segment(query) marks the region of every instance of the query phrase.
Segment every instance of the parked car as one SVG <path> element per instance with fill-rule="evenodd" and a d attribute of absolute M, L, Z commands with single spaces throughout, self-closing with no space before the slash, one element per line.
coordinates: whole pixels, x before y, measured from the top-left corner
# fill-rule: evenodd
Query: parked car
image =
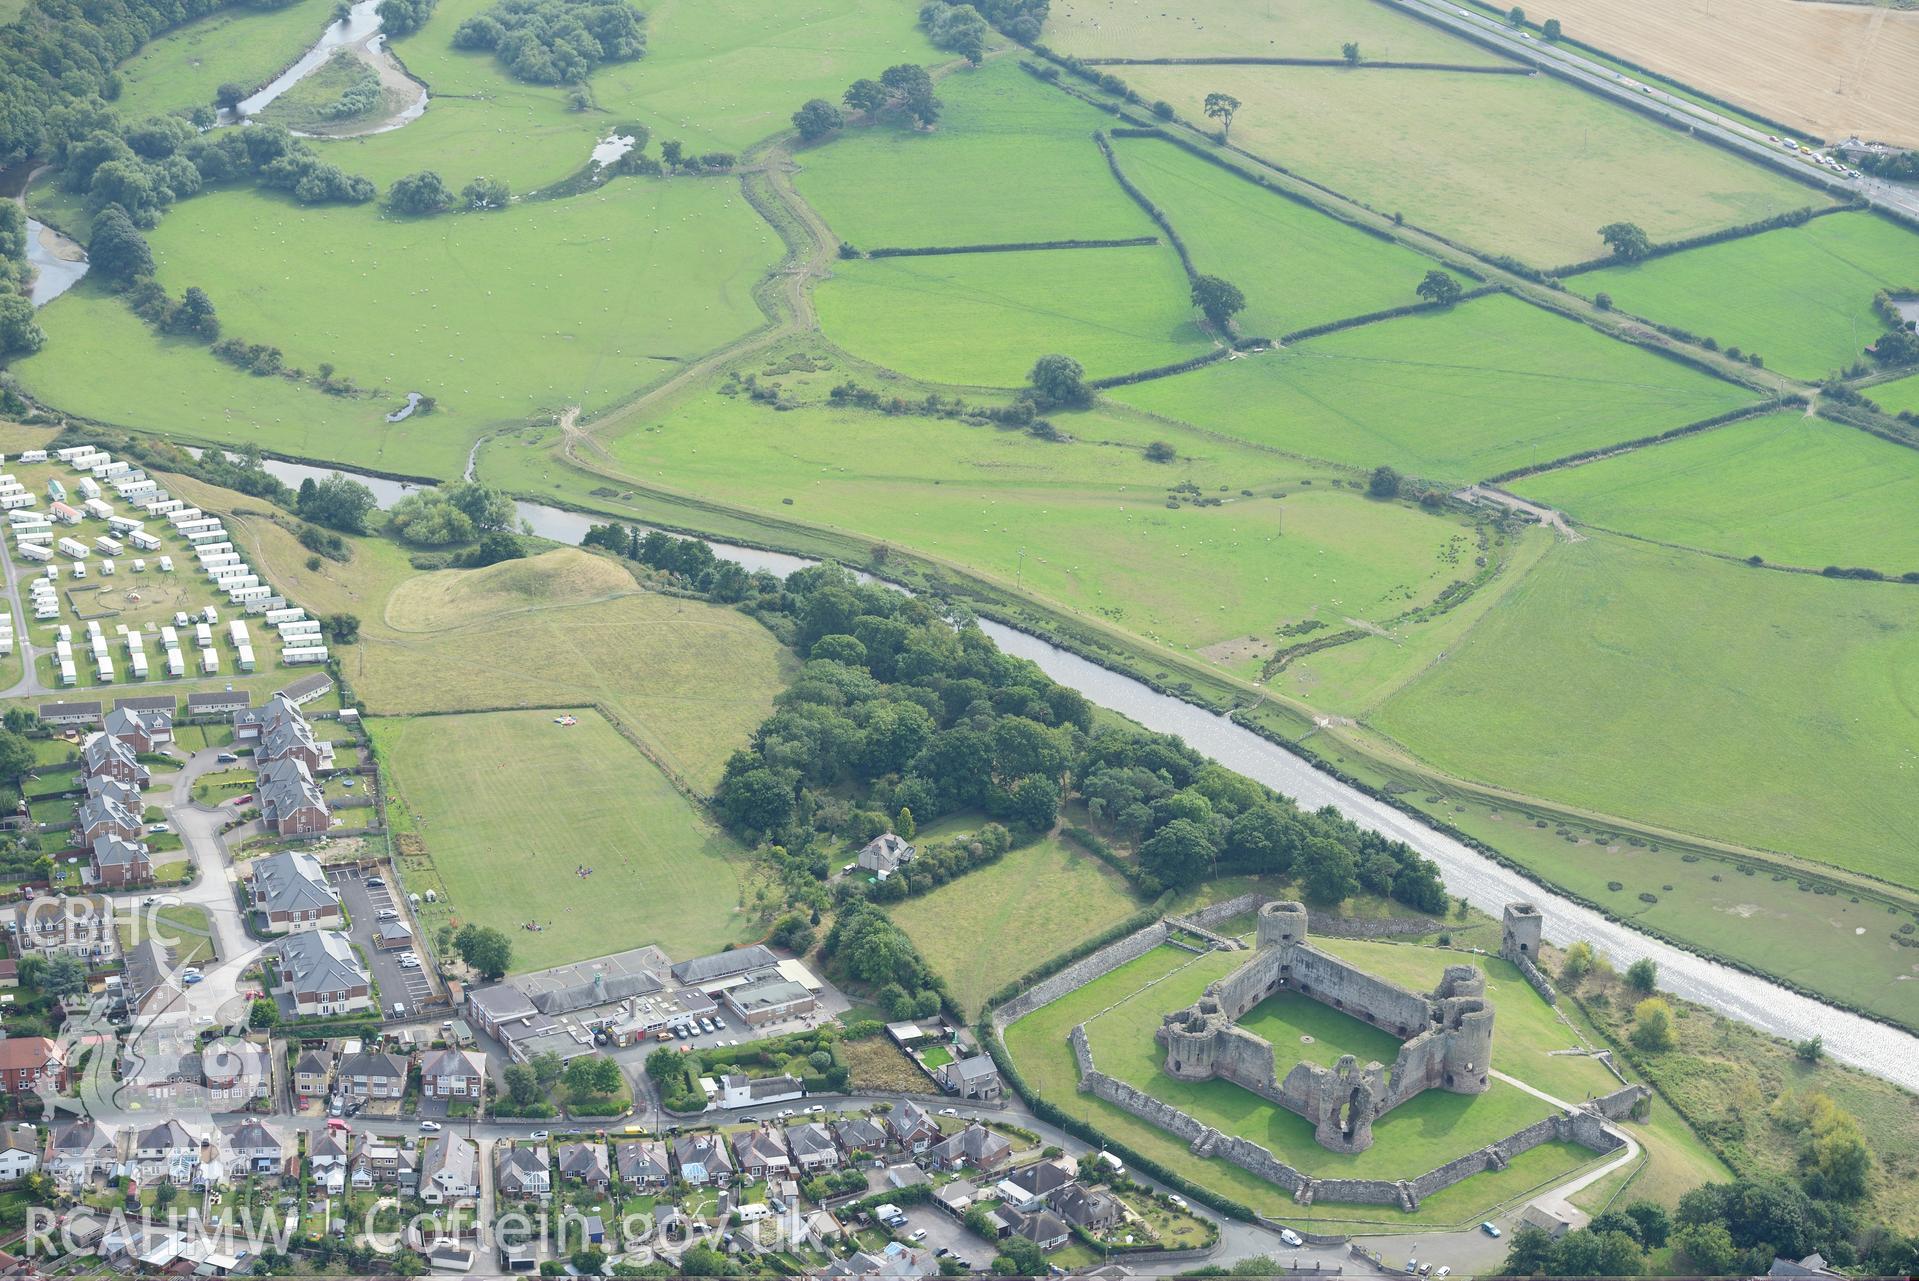
<path fill-rule="evenodd" d="M 1480 1230 L 1489 1237 L 1498 1238 L 1502 1236 L 1501 1229 L 1496 1225 L 1490 1221 L 1483 1221 L 1480 1226 Z"/>
<path fill-rule="evenodd" d="M 540 1129 L 531 1132 L 528 1137 L 532 1141 L 542 1141 L 547 1140 L 550 1136 L 550 1132 L 544 1129 Z"/>
<path fill-rule="evenodd" d="M 216 759 L 217 763 L 232 763 L 237 762 L 239 758 L 235 753 L 229 752 L 222 752 L 217 755 Z"/>
<path fill-rule="evenodd" d="M 1433 1275 L 1438 1281 L 1442 1281 L 1451 1275 L 1452 1269 L 1448 1266 L 1442 1266 L 1437 1269 Z"/>
<path fill-rule="evenodd" d="M 1303 1246 L 1303 1239 L 1293 1230 L 1287 1228 L 1280 1231 L 1281 1240 L 1288 1246 L 1297 1248 Z"/>
<path fill-rule="evenodd" d="M 366 888 L 384 888 L 385 884 L 384 879 L 376 875 L 367 877 L 364 882 Z"/>
<path fill-rule="evenodd" d="M 811 1115 L 824 1113 L 825 1109 L 823 1105 L 815 1104 L 804 1109 L 805 1114 Z"/>
<path fill-rule="evenodd" d="M 443 1128 L 439 1122 L 432 1120 L 421 1120 L 419 1127 L 422 1132 L 435 1132 L 439 1131 Z"/>
<path fill-rule="evenodd" d="M 399 913 L 396 908 L 380 908 L 376 913 L 376 919 L 383 920 L 398 919 Z"/>
<path fill-rule="evenodd" d="M 188 967 L 182 971 L 180 976 L 183 983 L 189 985 L 199 983 L 204 977 L 202 971 L 195 967 Z"/>

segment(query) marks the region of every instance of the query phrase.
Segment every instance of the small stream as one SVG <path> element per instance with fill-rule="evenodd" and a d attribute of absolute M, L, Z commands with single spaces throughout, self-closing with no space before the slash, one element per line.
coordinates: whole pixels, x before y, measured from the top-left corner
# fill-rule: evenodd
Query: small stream
<path fill-rule="evenodd" d="M 1361 826 L 1406 843 L 1439 865 L 1447 890 L 1496 917 L 1509 901 L 1531 901 L 1545 912 L 1548 937 L 1560 945 L 1585 940 L 1621 969 L 1644 956 L 1657 961 L 1662 988 L 1777 1036 L 1798 1041 L 1818 1034 L 1832 1057 L 1919 1092 L 1919 1037 L 1794 993 L 1774 983 L 1676 948 L 1560 897 L 1432 827 L 1324 773 L 1301 758 L 1220 716 L 1182 701 L 1013 628 L 982 619 L 981 628 L 1006 652 L 1032 661 L 1056 681 L 1154 731 L 1178 735 L 1204 756 L 1295 799 L 1304 809 L 1331 807 Z M 617 518 L 597 518 L 541 504 L 516 502 L 517 512 L 537 536 L 576 546 L 590 526 Z M 418 487 L 335 467 L 319 467 L 268 459 L 264 469 L 290 485 L 340 472 L 369 486 L 381 507 L 388 507 Z M 752 570 L 783 575 L 816 563 L 808 559 L 708 540 L 716 554 Z"/>

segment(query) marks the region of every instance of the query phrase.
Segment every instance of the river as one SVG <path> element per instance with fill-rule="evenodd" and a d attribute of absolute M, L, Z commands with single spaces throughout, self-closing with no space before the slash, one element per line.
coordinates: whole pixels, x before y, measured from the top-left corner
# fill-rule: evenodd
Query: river
<path fill-rule="evenodd" d="M 27 240 L 27 258 L 36 273 L 28 298 L 34 307 L 42 307 L 68 290 L 88 272 L 89 264 L 83 249 L 68 237 L 30 217 L 26 222 Z"/>
<path fill-rule="evenodd" d="M 347 128 L 318 135 L 295 132 L 304 137 L 360 137 L 394 130 L 420 117 L 428 103 L 427 89 L 408 77 L 385 47 L 378 7 L 381 0 L 357 0 L 344 17 L 329 23 L 316 43 L 269 84 L 240 102 L 237 113 L 223 110 L 218 117 L 221 124 L 241 123 L 258 114 L 307 76 L 321 68 L 336 50 L 352 50 L 379 74 L 383 88 L 391 90 L 409 86 L 418 92 L 407 105 L 362 128 Z"/>
<path fill-rule="evenodd" d="M 1778 1036 L 1797 1041 L 1819 1035 L 1829 1056 L 1919 1092 L 1919 1037 L 1802 996 L 1771 982 L 1673 947 L 1555 894 L 1437 830 L 1315 768 L 1304 759 L 1227 720 L 1003 624 L 982 620 L 982 628 L 1004 651 L 1035 662 L 1052 679 L 1154 731 L 1176 734 L 1206 757 L 1294 798 L 1305 809 L 1330 805 L 1357 824 L 1406 843 L 1439 864 L 1447 890 L 1496 917 L 1507 902 L 1530 901 L 1544 912 L 1547 936 L 1560 945 L 1584 939 L 1621 969 L 1646 956 L 1658 962 L 1661 988 Z M 540 504 L 517 502 L 517 511 L 539 537 L 576 545 L 590 525 L 607 521 Z M 367 484 L 384 508 L 417 487 L 340 468 L 319 467 L 268 459 L 264 467 L 289 485 L 339 472 Z M 815 563 L 807 559 L 708 540 L 717 555 L 755 571 L 763 569 L 782 575 Z"/>

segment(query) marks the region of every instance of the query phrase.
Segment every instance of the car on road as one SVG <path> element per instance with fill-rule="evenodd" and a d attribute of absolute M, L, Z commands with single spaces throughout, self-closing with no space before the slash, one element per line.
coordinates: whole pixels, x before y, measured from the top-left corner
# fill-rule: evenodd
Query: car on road
<path fill-rule="evenodd" d="M 182 972 L 180 977 L 183 984 L 190 985 L 197 984 L 203 980 L 203 975 L 198 969 L 187 969 Z"/>
<path fill-rule="evenodd" d="M 422 1132 L 435 1132 L 439 1131 L 443 1128 L 439 1122 L 432 1120 L 421 1120 L 419 1127 Z"/>
<path fill-rule="evenodd" d="M 958 1113 L 956 1108 L 948 1107 L 940 1110 L 938 1115 L 949 1117 L 957 1117 Z"/>
<path fill-rule="evenodd" d="M 1480 1230 L 1486 1235 L 1493 1238 L 1498 1238 L 1502 1236 L 1501 1229 L 1495 1224 L 1490 1221 L 1485 1221 L 1480 1224 Z"/>
<path fill-rule="evenodd" d="M 544 1129 L 540 1129 L 531 1132 L 528 1137 L 532 1141 L 543 1141 L 550 1138 L 550 1131 Z"/>
<path fill-rule="evenodd" d="M 1303 1247 L 1303 1239 L 1293 1230 L 1286 1228 L 1281 1230 L 1279 1234 L 1282 1242 L 1291 1247 Z"/>
<path fill-rule="evenodd" d="M 805 1108 L 804 1112 L 809 1115 L 824 1113 L 825 1109 L 823 1105 L 816 1104 Z"/>
<path fill-rule="evenodd" d="M 236 807 L 241 807 L 251 803 L 254 799 L 253 794 L 247 793 L 234 798 L 228 803 Z"/>
<path fill-rule="evenodd" d="M 217 763 L 232 763 L 237 762 L 239 758 L 236 754 L 229 752 L 222 752 L 217 755 L 216 759 Z"/>
<path fill-rule="evenodd" d="M 778 1110 L 776 1114 L 776 1119 L 783 1119 L 792 1117 L 795 1113 L 793 1109 L 787 1108 Z"/>

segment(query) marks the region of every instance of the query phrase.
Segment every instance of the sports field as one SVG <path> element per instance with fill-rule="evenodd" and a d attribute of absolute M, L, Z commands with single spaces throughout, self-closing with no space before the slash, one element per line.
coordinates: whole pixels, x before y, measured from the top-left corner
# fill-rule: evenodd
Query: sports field
<path fill-rule="evenodd" d="M 1609 268 L 1575 277 L 1570 286 L 1585 295 L 1608 291 L 1618 308 L 1761 355 L 1768 365 L 1802 379 L 1817 380 L 1864 359 L 1863 352 L 1886 329 L 1870 305 L 1877 289 L 1910 287 L 1919 277 L 1919 234 L 1870 213 L 1848 212 L 1817 218 L 1806 224 L 1657 258 L 1628 267 Z"/>
<path fill-rule="evenodd" d="M 1658 241 L 1693 235 L 1828 201 L 1812 189 L 1604 103 L 1548 76 L 1499 76 L 1443 72 L 1226 66 L 1123 67 L 1126 81 L 1147 98 L 1167 99 L 1186 120 L 1210 125 L 1201 108 L 1207 93 L 1224 91 L 1243 102 L 1230 135 L 1237 145 L 1374 207 L 1492 254 L 1505 253 L 1542 268 L 1590 259 L 1605 251 L 1596 228 L 1622 218 L 1639 223 Z"/>
<path fill-rule="evenodd" d="M 1843 425 L 1791 411 L 1746 421 L 1584 465 L 1525 478 L 1512 486 L 1520 494 L 1562 509 L 1577 520 L 1652 539 L 1800 566 L 1866 566 L 1897 574 L 1919 566 L 1919 529 L 1903 516 L 1919 509 L 1919 452 Z"/>
<path fill-rule="evenodd" d="M 890 123 L 852 126 L 836 139 L 800 152 L 796 185 L 839 238 L 861 249 L 1082 239 L 1119 239 L 1157 234 L 1157 228 L 1116 183 L 1090 134 L 1110 124 L 1110 117 L 1035 80 L 1010 59 L 944 77 L 937 88 L 945 106 L 938 129 L 927 131 Z"/>
<path fill-rule="evenodd" d="M 225 82 L 239 83 L 250 92 L 263 87 L 318 40 L 332 19 L 334 6 L 326 0 L 293 0 L 275 7 L 243 5 L 220 9 L 152 40 L 118 68 L 123 87 L 113 106 L 126 119 L 179 112 L 198 106 L 212 106 L 216 90 Z"/>
<path fill-rule="evenodd" d="M 987 997 L 1054 956 L 1067 952 L 1129 917 L 1141 907 L 1124 880 L 1098 860 L 1062 837 L 1047 837 L 1007 853 L 999 861 L 930 892 L 889 907 L 890 915 L 906 932 L 933 971 L 946 979 L 958 1003 L 970 1015 L 977 1015 Z"/>
<path fill-rule="evenodd" d="M 1849 582 L 1764 570 L 1598 534 L 1584 542 L 1560 546 L 1462 643 L 1368 720 L 1440 769 L 1540 796 L 1709 836 L 1782 851 L 1912 885 L 1919 876 L 1911 858 L 1919 807 L 1919 594 L 1904 585 Z"/>
<path fill-rule="evenodd" d="M 1082 58 L 1246 56 L 1338 59 L 1344 42 L 1357 41 L 1366 57 L 1378 60 L 1427 61 L 1467 65 L 1497 65 L 1503 58 L 1380 4 L 1349 5 L 1335 0 L 1198 0 L 1172 8 L 1153 0 L 1062 0 L 1054 5 L 1045 32 L 1050 46 Z"/>
<path fill-rule="evenodd" d="M 1130 405 L 1269 447 L 1367 468 L 1387 463 L 1405 472 L 1445 483 L 1470 481 L 1599 446 L 1649 435 L 1723 412 L 1754 399 L 1753 394 L 1504 295 L 1330 334 L 1286 349 L 1115 390 L 1111 395 Z"/>
<path fill-rule="evenodd" d="M 703 818 L 654 767 L 602 718 L 588 711 L 572 726 L 559 726 L 547 711 L 375 720 L 371 727 L 407 821 L 429 850 L 454 920 L 498 927 L 512 938 L 516 973 L 656 943 L 677 959 L 714 951 L 741 939 L 739 861 L 746 852 Z"/>
<path fill-rule="evenodd" d="M 917 378 L 969 386 L 1018 387 L 1041 355 L 1057 352 L 1073 356 L 1094 379 L 1172 363 L 1206 353 L 1211 344 L 1198 327 L 1188 284 L 1172 249 L 1158 245 L 1145 247 L 994 253 L 839 262 L 815 293 L 820 322 L 825 334 L 855 355 Z"/>
<path fill-rule="evenodd" d="M 1117 138 L 1112 142 L 1125 173 L 1167 217 L 1193 257 L 1197 271 L 1224 277 L 1242 287 L 1248 306 L 1236 319 L 1243 334 L 1275 337 L 1313 325 L 1416 302 L 1415 287 L 1436 263 L 1410 250 L 1375 237 L 1192 156 L 1168 142 L 1147 138 Z"/>

